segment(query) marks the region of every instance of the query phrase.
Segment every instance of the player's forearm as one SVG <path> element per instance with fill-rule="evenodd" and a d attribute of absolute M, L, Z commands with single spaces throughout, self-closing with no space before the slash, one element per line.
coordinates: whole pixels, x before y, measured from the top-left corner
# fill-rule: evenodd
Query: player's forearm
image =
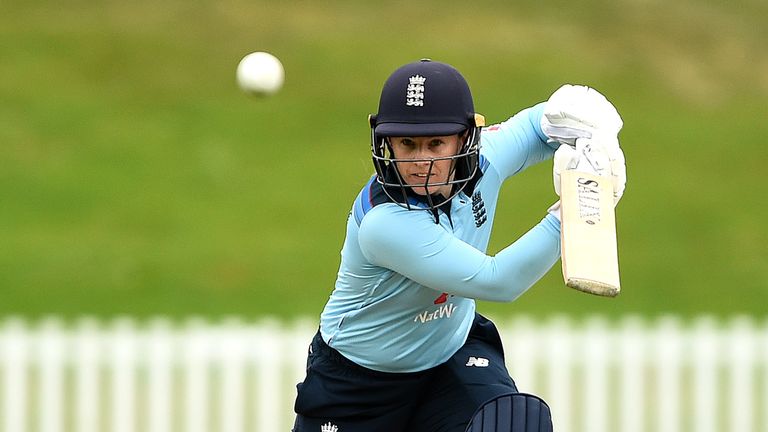
<path fill-rule="evenodd" d="M 541 127 L 541 119 L 543 115 L 545 104 L 541 103 L 520 112 L 527 124 L 526 130 L 529 131 L 528 141 L 531 149 L 523 169 L 552 158 L 557 146 L 548 142 L 549 139 L 543 131 Z"/>
<path fill-rule="evenodd" d="M 535 134 L 535 138 L 540 142 L 546 144 L 549 138 L 542 129 L 541 122 L 545 107 L 545 103 L 543 102 L 521 111 L 526 114 L 526 119 L 529 124 L 529 129 Z"/>
<path fill-rule="evenodd" d="M 478 273 L 478 277 L 472 283 L 473 287 L 480 291 L 473 297 L 479 300 L 506 302 L 513 301 L 525 292 L 550 270 L 560 257 L 560 236 L 559 223 L 553 216 L 549 215 L 547 217 L 512 244 L 502 250 L 493 258 L 489 264 L 492 268 Z"/>
<path fill-rule="evenodd" d="M 520 238 L 493 257 L 487 255 L 462 242 L 452 242 L 442 251 L 429 258 L 427 268 L 412 268 L 402 260 L 404 274 L 426 286 L 456 295 L 479 300 L 502 302 L 511 302 L 524 293 L 544 275 L 556 263 L 560 256 L 560 224 L 554 216 L 549 215 Z M 431 271 L 432 269 L 439 269 L 443 271 Z"/>
<path fill-rule="evenodd" d="M 505 179 L 524 170 L 529 167 L 538 163 L 552 158 L 554 148 L 547 144 L 547 137 L 541 128 L 541 118 L 543 114 L 544 104 L 539 104 L 523 110 L 501 124 L 490 127 L 483 131 L 483 153 L 498 172 L 501 178 Z"/>

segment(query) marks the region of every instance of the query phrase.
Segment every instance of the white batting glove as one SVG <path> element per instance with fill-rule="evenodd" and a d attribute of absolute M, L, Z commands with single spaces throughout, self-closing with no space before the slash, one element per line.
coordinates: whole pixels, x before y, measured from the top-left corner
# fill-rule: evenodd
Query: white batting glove
<path fill-rule="evenodd" d="M 565 84 L 552 94 L 546 103 L 541 121 L 542 131 L 549 137 L 550 141 L 573 146 L 578 138 L 590 138 L 597 132 L 607 136 L 617 136 L 623 125 L 623 121 L 612 103 L 596 90 L 586 86 Z"/>
<path fill-rule="evenodd" d="M 574 169 L 602 176 L 611 176 L 613 186 L 614 206 L 618 204 L 624 192 L 626 184 L 626 166 L 624 154 L 619 146 L 618 141 L 614 136 L 605 136 L 601 134 L 596 134 L 591 138 L 577 138 L 575 147 L 568 145 L 563 145 L 559 147 L 554 156 L 553 173 L 553 180 L 556 193 L 560 196 L 560 183 L 561 173 L 565 170 Z"/>
<path fill-rule="evenodd" d="M 562 201 L 558 200 L 553 205 L 548 208 L 547 212 L 552 215 L 559 221 L 561 222 L 561 202 Z"/>

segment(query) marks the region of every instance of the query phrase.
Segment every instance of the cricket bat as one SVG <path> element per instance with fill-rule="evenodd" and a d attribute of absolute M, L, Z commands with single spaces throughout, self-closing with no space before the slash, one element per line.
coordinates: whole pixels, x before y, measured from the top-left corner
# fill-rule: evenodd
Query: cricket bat
<path fill-rule="evenodd" d="M 616 228 L 612 183 L 609 177 L 576 170 L 564 170 L 561 174 L 561 258 L 564 281 L 567 286 L 585 292 L 602 296 L 615 297 L 620 291 Z"/>

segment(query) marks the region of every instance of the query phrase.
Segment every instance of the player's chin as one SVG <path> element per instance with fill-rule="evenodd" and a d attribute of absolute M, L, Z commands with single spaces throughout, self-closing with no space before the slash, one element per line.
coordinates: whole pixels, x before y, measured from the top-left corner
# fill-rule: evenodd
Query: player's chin
<path fill-rule="evenodd" d="M 422 183 L 423 184 L 409 184 L 412 191 L 418 195 L 422 196 L 433 195 L 442 193 L 445 186 L 443 185 L 434 185 L 426 186 Z"/>

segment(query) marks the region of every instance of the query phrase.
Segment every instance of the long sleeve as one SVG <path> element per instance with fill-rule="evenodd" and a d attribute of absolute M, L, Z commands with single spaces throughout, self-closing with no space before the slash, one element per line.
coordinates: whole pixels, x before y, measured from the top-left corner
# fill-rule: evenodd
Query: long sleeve
<path fill-rule="evenodd" d="M 403 212 L 391 207 L 384 206 L 373 211 L 364 219 L 359 231 L 359 243 L 362 252 L 371 263 L 388 268 L 418 283 L 436 290 L 474 299 L 494 301 L 512 301 L 521 295 L 548 271 L 560 256 L 559 224 L 554 217 L 548 216 L 517 240 L 494 256 L 489 256 L 464 242 L 431 221 L 425 212 Z"/>
<path fill-rule="evenodd" d="M 555 149 L 547 143 L 547 138 L 541 129 L 540 122 L 544 107 L 544 102 L 530 108 L 524 109 L 509 119 L 497 125 L 493 125 L 483 130 L 483 153 L 498 172 L 502 180 L 520 172 L 535 164 L 552 158 Z"/>

